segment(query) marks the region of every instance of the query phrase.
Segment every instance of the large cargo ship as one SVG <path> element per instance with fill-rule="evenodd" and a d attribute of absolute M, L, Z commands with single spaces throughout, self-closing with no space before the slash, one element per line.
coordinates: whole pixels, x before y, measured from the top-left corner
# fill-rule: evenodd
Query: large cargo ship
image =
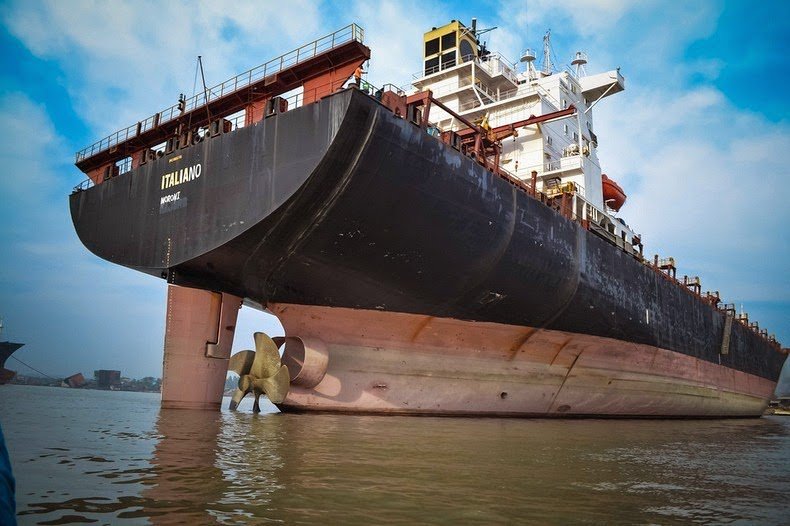
<path fill-rule="evenodd" d="M 777 341 L 713 293 L 703 293 L 697 277 L 676 278 L 674 259 L 644 258 L 641 238 L 616 214 L 627 197 L 618 184 L 601 173 L 591 111 L 601 100 L 625 89 L 619 69 L 587 76 L 585 54 L 576 53 L 572 70 L 555 71 L 546 35 L 542 69 L 535 68 L 537 53 L 524 51 L 521 68 L 480 45 L 478 27 L 455 21 L 425 33 L 423 63 L 408 92 L 391 86 L 373 87 L 361 79 L 360 69 L 370 55 L 359 26 L 351 25 L 205 91 L 78 152 L 76 165 L 90 177 L 69 196 L 73 223 L 84 245 L 103 259 L 165 279 L 169 282 L 162 405 L 176 407 L 218 407 L 228 366 L 242 375 L 234 404 L 246 393 L 267 394 L 281 410 L 463 415 L 724 417 L 761 415 L 772 395 L 786 354 Z M 256 350 L 229 357 L 240 302 L 275 313 L 286 331 L 284 339 L 255 334 Z"/>

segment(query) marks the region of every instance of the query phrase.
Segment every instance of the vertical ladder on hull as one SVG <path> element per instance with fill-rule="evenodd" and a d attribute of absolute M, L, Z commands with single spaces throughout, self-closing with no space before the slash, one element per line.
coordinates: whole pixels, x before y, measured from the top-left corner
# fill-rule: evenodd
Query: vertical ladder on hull
<path fill-rule="evenodd" d="M 725 355 L 729 354 L 730 339 L 732 327 L 732 323 L 734 318 L 729 312 L 725 316 L 725 322 L 724 331 L 720 354 Z"/>

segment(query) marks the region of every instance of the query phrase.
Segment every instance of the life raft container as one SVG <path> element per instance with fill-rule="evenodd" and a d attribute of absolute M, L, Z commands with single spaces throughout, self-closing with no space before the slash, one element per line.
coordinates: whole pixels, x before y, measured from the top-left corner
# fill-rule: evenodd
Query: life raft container
<path fill-rule="evenodd" d="M 622 188 L 612 179 L 608 178 L 606 174 L 602 174 L 602 180 L 603 196 L 605 204 L 614 211 L 619 211 L 625 202 L 627 197 Z"/>

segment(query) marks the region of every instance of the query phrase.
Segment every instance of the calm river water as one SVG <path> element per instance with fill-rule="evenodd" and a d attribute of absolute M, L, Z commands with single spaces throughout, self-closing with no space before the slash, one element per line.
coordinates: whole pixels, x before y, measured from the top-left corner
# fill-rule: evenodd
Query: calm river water
<path fill-rule="evenodd" d="M 270 412 L 253 416 L 249 399 L 236 414 L 160 410 L 157 394 L 73 390 L 9 385 L 0 388 L 0 417 L 17 480 L 17 509 L 20 524 L 90 523 L 97 524 L 425 524 L 626 523 L 630 524 L 729 523 L 787 524 L 790 487 L 790 417 L 715 421 L 455 419 L 448 418 L 278 414 L 270 404 L 263 407 Z"/>

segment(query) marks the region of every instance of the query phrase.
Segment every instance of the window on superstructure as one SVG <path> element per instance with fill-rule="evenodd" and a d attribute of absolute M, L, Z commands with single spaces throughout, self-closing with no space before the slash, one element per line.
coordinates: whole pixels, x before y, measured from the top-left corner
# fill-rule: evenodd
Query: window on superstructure
<path fill-rule="evenodd" d="M 569 131 L 569 128 L 567 124 L 565 124 L 564 127 L 564 134 L 567 135 L 568 135 Z"/>
<path fill-rule="evenodd" d="M 466 40 L 462 39 L 460 43 L 459 50 L 462 62 L 465 62 L 472 59 L 474 54 L 474 51 L 471 44 Z"/>
<path fill-rule="evenodd" d="M 550 136 L 546 136 L 546 142 L 548 145 L 552 145 L 553 144 L 553 140 L 551 136 L 549 135 Z"/>
<path fill-rule="evenodd" d="M 441 69 L 445 69 L 451 67 L 455 65 L 455 50 L 450 52 L 446 53 L 441 56 Z"/>
<path fill-rule="evenodd" d="M 132 157 L 127 157 L 120 160 L 115 163 L 114 174 L 117 175 L 124 174 L 132 169 Z"/>
<path fill-rule="evenodd" d="M 430 56 L 439 53 L 439 38 L 435 38 L 425 43 L 425 57 Z"/>
<path fill-rule="evenodd" d="M 438 68 L 439 64 L 439 57 L 435 57 L 425 61 L 425 75 L 430 74 L 436 72 Z"/>
<path fill-rule="evenodd" d="M 573 136 L 574 141 L 578 142 L 578 134 L 579 133 L 575 132 L 574 131 Z"/>
<path fill-rule="evenodd" d="M 567 108 L 567 100 L 563 98 L 562 101 L 562 107 L 563 109 Z"/>
<path fill-rule="evenodd" d="M 443 51 L 456 47 L 456 35 L 455 31 L 450 33 L 446 34 L 441 37 L 441 47 Z"/>

